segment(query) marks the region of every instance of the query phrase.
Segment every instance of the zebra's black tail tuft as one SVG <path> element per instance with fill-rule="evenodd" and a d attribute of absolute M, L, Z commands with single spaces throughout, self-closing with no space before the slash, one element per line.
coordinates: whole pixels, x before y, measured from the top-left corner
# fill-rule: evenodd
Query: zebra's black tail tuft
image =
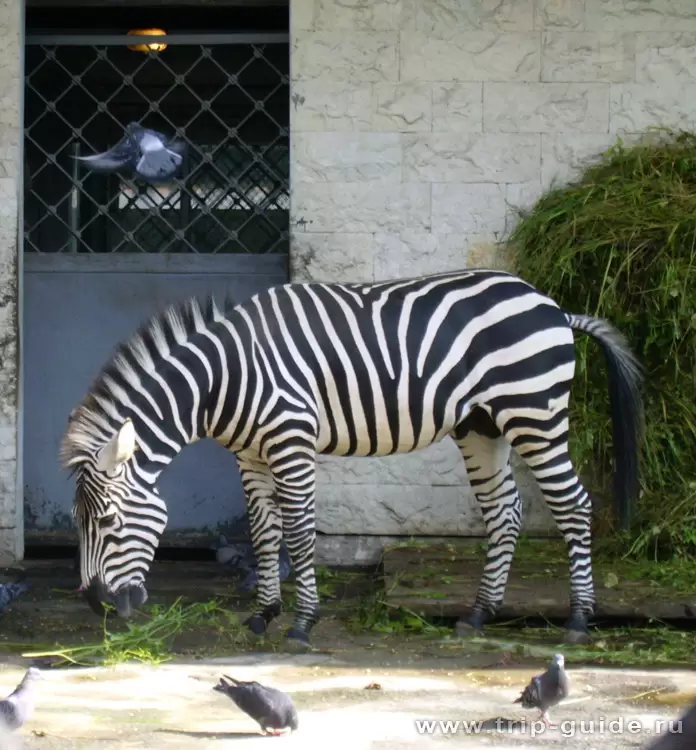
<path fill-rule="evenodd" d="M 586 333 L 601 345 L 607 362 L 614 451 L 614 497 L 618 510 L 621 527 L 625 530 L 630 522 L 631 512 L 639 493 L 639 446 L 643 431 L 643 407 L 641 393 L 641 385 L 643 377 L 643 368 L 631 350 L 625 336 L 606 321 L 588 316 L 565 313 L 571 328 Z"/>

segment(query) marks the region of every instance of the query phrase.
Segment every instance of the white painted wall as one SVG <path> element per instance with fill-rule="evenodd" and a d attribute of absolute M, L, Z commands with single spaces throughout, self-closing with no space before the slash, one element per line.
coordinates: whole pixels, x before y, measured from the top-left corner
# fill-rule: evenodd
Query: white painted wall
<path fill-rule="evenodd" d="M 568 179 L 580 160 L 600 153 L 620 134 L 627 137 L 657 124 L 696 128 L 696 0 L 291 0 L 292 62 L 292 265 L 295 280 L 371 281 L 472 266 L 506 265 L 506 260 L 493 243 L 512 227 L 512 206 L 529 206 L 554 178 Z M 449 442 L 416 455 L 374 459 L 324 459 L 318 487 L 318 529 L 334 534 L 482 534 L 481 516 L 468 488 L 458 452 Z M 536 493 L 525 482 L 526 532 L 542 532 L 553 527 L 550 515 Z"/>

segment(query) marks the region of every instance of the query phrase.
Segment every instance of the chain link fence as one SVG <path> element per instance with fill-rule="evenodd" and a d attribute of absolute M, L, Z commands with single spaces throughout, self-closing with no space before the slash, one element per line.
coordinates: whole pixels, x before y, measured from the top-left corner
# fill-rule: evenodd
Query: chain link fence
<path fill-rule="evenodd" d="M 289 252 L 289 52 L 286 34 L 228 35 L 166 36 L 166 50 L 142 53 L 127 46 L 155 40 L 130 37 L 28 37 L 25 70 L 25 253 L 137 253 L 260 254 Z M 184 140 L 189 145 L 178 176 L 165 184 L 148 185 L 128 174 L 99 174 L 74 158 L 106 151 L 120 140 L 129 121 Z"/>

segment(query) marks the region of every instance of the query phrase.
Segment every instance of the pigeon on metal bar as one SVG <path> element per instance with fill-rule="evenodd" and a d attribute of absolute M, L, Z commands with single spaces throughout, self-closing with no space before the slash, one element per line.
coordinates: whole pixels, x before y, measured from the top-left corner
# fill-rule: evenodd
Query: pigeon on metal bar
<path fill-rule="evenodd" d="M 14 581 L 5 583 L 0 583 L 0 614 L 5 612 L 12 602 L 24 593 L 30 588 L 30 584 L 20 579 Z"/>
<path fill-rule="evenodd" d="M 520 703 L 525 709 L 538 708 L 540 712 L 540 717 L 547 727 L 551 726 L 548 716 L 548 710 L 559 703 L 569 695 L 569 680 L 564 668 L 564 656 L 560 654 L 555 654 L 547 671 L 535 676 L 525 688 L 521 694 L 513 703 Z"/>
<path fill-rule="evenodd" d="M 42 678 L 40 671 L 35 667 L 29 667 L 21 681 L 12 693 L 0 702 L 0 723 L 5 727 L 13 731 L 22 727 L 32 717 L 35 706 L 35 681 Z"/>
<path fill-rule="evenodd" d="M 251 591 L 258 584 L 258 565 L 252 544 L 248 542 L 238 542 L 230 543 L 222 533 L 215 548 L 217 562 L 226 567 L 232 568 L 244 576 L 236 589 L 241 592 Z M 279 569 L 281 582 L 288 578 L 292 569 L 289 554 L 285 543 L 281 542 L 279 558 Z"/>
<path fill-rule="evenodd" d="M 696 745 L 696 703 L 695 703 L 677 719 L 668 721 L 665 730 L 651 743 L 646 746 L 646 750 L 692 750 Z"/>
<path fill-rule="evenodd" d="M 240 709 L 257 722 L 264 734 L 278 735 L 298 729 L 298 715 L 294 705 L 289 695 L 277 689 L 265 686 L 255 681 L 239 681 L 225 675 L 212 689 L 229 697 Z"/>
<path fill-rule="evenodd" d="M 182 163 L 187 145 L 182 140 L 169 139 L 160 132 L 145 128 L 131 121 L 126 127 L 124 136 L 114 147 L 100 154 L 74 157 L 88 166 L 91 170 L 110 173 L 129 168 L 149 183 L 165 182 L 174 176 Z"/>

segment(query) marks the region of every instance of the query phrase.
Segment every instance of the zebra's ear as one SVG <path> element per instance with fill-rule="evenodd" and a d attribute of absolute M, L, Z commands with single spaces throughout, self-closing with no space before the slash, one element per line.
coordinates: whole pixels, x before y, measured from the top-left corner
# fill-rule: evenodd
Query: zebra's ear
<path fill-rule="evenodd" d="M 111 472 L 116 470 L 133 456 L 136 450 L 136 438 L 134 426 L 130 419 L 126 419 L 120 429 L 102 449 L 98 458 L 97 467 L 100 471 Z"/>

